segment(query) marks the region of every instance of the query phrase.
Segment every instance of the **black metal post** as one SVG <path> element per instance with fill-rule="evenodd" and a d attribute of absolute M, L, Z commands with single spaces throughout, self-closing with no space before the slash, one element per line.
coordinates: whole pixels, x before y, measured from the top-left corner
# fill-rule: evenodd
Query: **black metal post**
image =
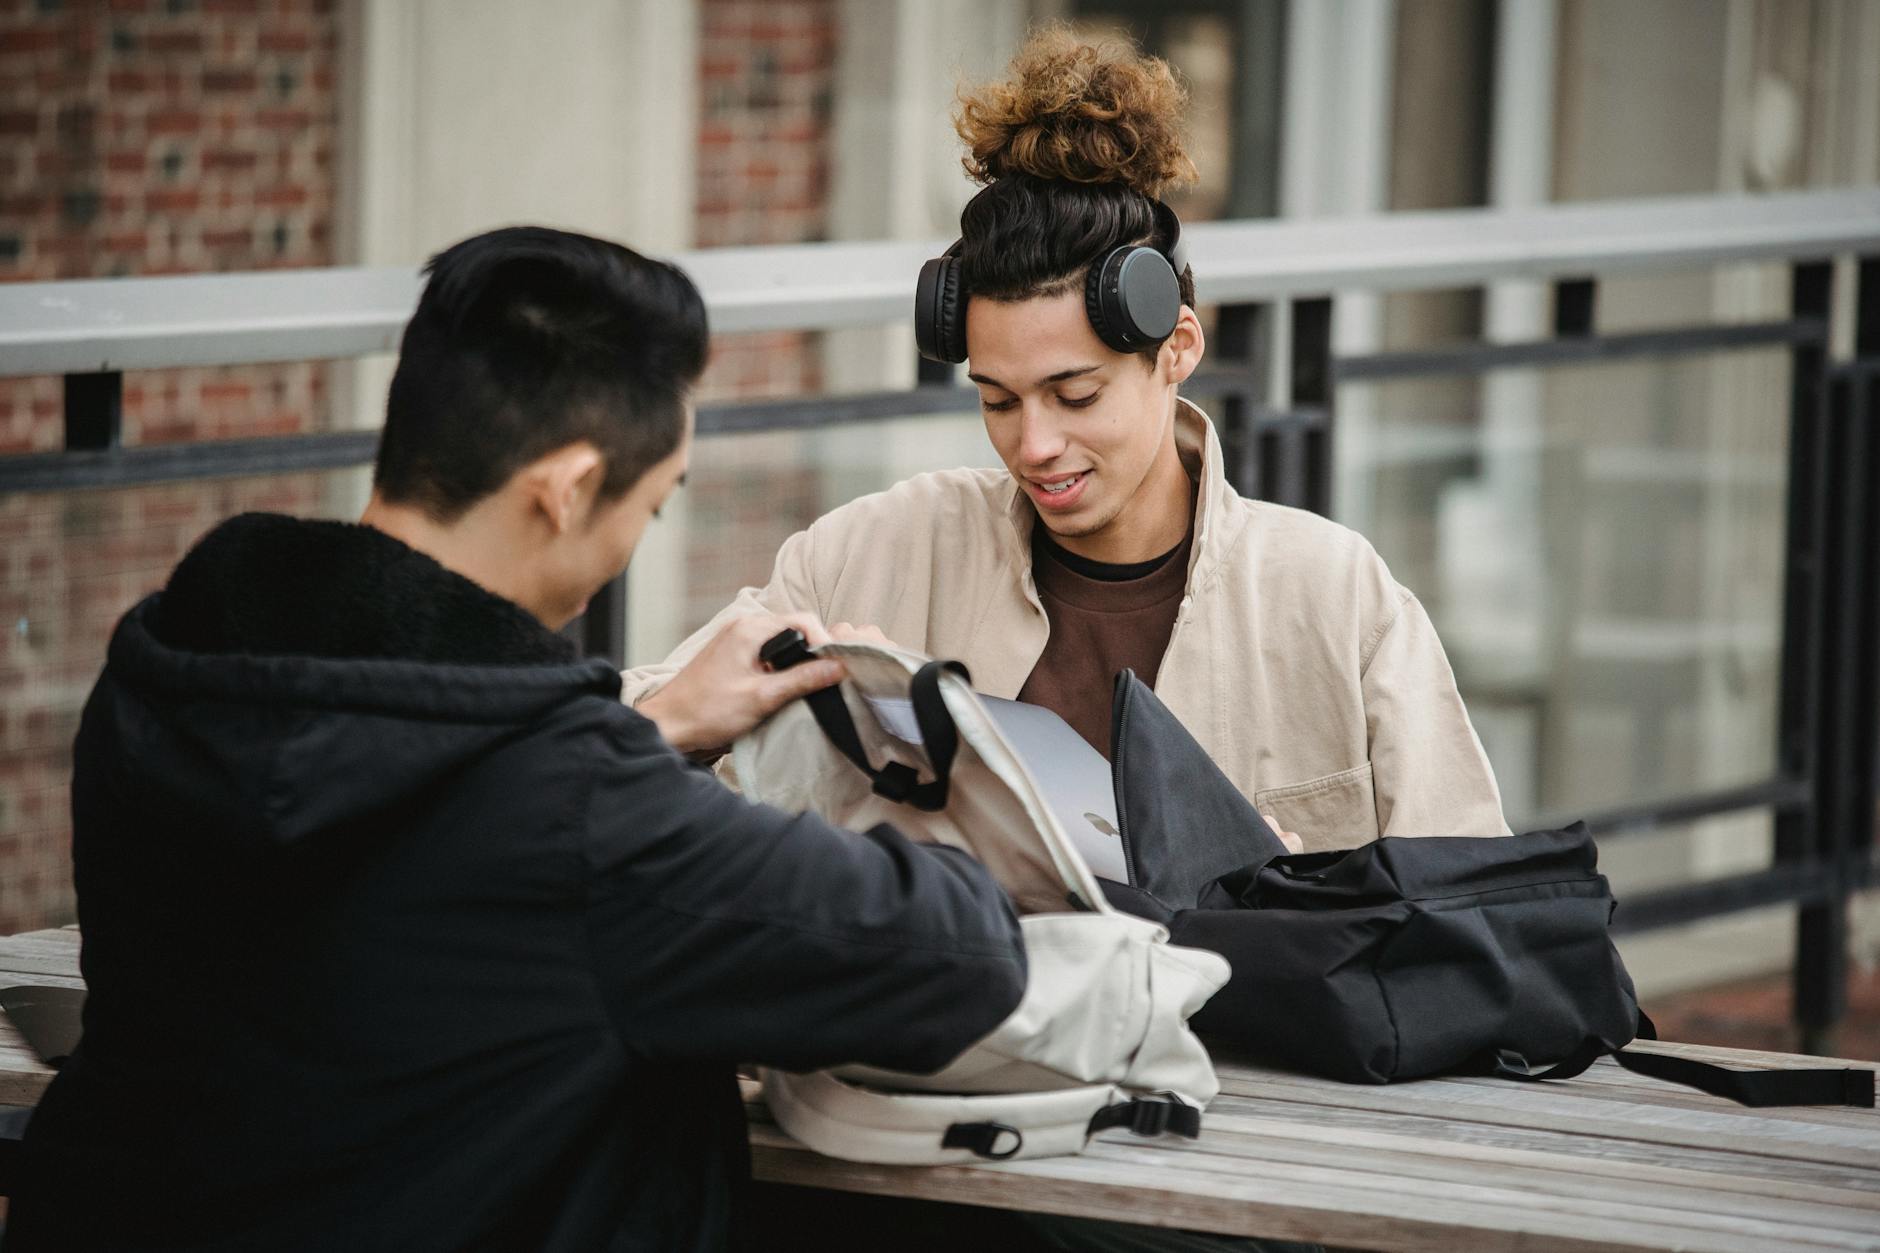
<path fill-rule="evenodd" d="M 64 375 L 64 422 L 65 448 L 70 451 L 96 451 L 118 447 L 121 441 L 122 427 L 122 373 L 115 371 Z"/>
<path fill-rule="evenodd" d="M 1843 902 L 1864 880 L 1874 840 L 1876 821 L 1876 776 L 1880 771 L 1880 548 L 1873 540 L 1880 523 L 1880 405 L 1880 357 L 1835 371 L 1830 411 L 1844 429 L 1837 445 L 1843 454 L 1837 600 L 1835 662 L 1840 686 L 1836 725 L 1840 814 L 1834 817 L 1824 855 L 1832 855 Z"/>
<path fill-rule="evenodd" d="M 1836 805 L 1829 748 L 1822 733 L 1831 719 L 1825 705 L 1832 685 L 1823 682 L 1832 645 L 1825 625 L 1830 610 L 1829 585 L 1833 577 L 1829 551 L 1834 521 L 1833 426 L 1826 413 L 1828 356 L 1825 334 L 1791 350 L 1790 449 L 1782 685 L 1779 698 L 1778 755 L 1781 772 L 1809 781 L 1807 803 L 1776 814 L 1775 855 L 1778 868 L 1817 864 Z M 1823 898 L 1797 909 L 1797 951 L 1792 977 L 1793 1014 L 1805 1049 L 1821 1050 L 1840 1012 L 1844 983 L 1844 916 Z M 1826 326 L 1832 300 L 1832 264 L 1819 261 L 1798 264 L 1793 269 L 1791 306 L 1794 317 Z"/>
<path fill-rule="evenodd" d="M 1266 323 L 1271 314 L 1270 306 L 1251 304 L 1221 306 L 1214 336 L 1213 355 L 1236 371 L 1244 370 L 1247 377 L 1246 387 L 1228 389 L 1221 399 L 1218 431 L 1223 447 L 1225 473 L 1237 492 L 1252 499 L 1260 497 L 1260 441 L 1257 418 L 1263 388 L 1268 376 Z"/>
<path fill-rule="evenodd" d="M 627 574 L 622 574 L 605 585 L 591 600 L 585 612 L 563 629 L 562 633 L 576 643 L 584 657 L 599 657 L 607 659 L 617 669 L 624 669 L 626 637 L 626 594 Z"/>
<path fill-rule="evenodd" d="M 1823 626 L 1818 685 L 1820 696 L 1817 855 L 1827 887 L 1822 903 L 1799 911 L 1796 1011 L 1805 1052 L 1834 1054 L 1834 1031 L 1847 1008 L 1849 967 L 1849 909 L 1851 896 L 1871 875 L 1880 773 L 1880 552 L 1872 540 L 1880 518 L 1880 435 L 1873 428 L 1880 415 L 1880 258 L 1869 257 L 1859 264 L 1853 363 L 1831 369 L 1827 377 L 1825 414 L 1828 498 L 1823 537 Z"/>
<path fill-rule="evenodd" d="M 588 656 L 605 657 L 618 668 L 624 668 L 626 640 L 627 576 L 623 574 L 611 581 L 595 596 L 584 616 L 584 649 Z"/>
<path fill-rule="evenodd" d="M 1880 836 L 1880 545 L 1873 539 L 1880 528 L 1880 410 L 1880 352 L 1875 352 L 1850 370 L 1851 418 L 1862 434 L 1861 462 L 1849 468 L 1850 481 L 1859 484 L 1861 503 L 1859 530 L 1850 530 L 1850 541 L 1858 561 L 1857 623 L 1849 630 L 1851 705 L 1849 815 L 1842 869 L 1844 891 L 1850 894 L 1874 883 L 1874 851 Z M 1861 278 L 1880 291 L 1880 264 L 1868 263 Z"/>
<path fill-rule="evenodd" d="M 1858 564 L 1859 485 L 1850 482 L 1848 471 L 1860 460 L 1851 410 L 1852 380 L 1839 370 L 1826 378 L 1824 416 L 1828 488 L 1820 554 L 1822 573 L 1822 628 L 1817 665 L 1818 707 L 1815 840 L 1812 852 L 1818 872 L 1828 881 L 1822 901 L 1799 910 L 1795 1006 L 1803 1052 L 1832 1054 L 1834 1028 L 1846 1011 L 1848 904 L 1843 881 L 1851 813 L 1855 712 L 1849 660 L 1861 647 L 1848 636 L 1858 626 L 1856 572 Z"/>
<path fill-rule="evenodd" d="M 1853 469 L 1854 479 L 1864 490 L 1864 524 L 1854 537 L 1865 563 L 1861 573 L 1863 623 L 1853 636 L 1859 654 L 1855 706 L 1858 736 L 1854 748 L 1855 776 L 1851 811 L 1855 821 L 1849 833 L 1849 891 L 1869 886 L 1874 880 L 1874 850 L 1880 842 L 1880 544 L 1874 541 L 1880 527 L 1880 410 L 1880 254 L 1861 258 L 1857 271 L 1858 293 L 1855 330 L 1854 386 L 1856 390 L 1854 414 L 1865 439 L 1865 465 Z"/>
<path fill-rule="evenodd" d="M 1554 335 L 1559 338 L 1578 338 L 1593 335 L 1596 304 L 1596 282 L 1592 277 L 1557 280 L 1554 286 Z"/>
<path fill-rule="evenodd" d="M 1292 315 L 1291 368 L 1291 406 L 1293 410 L 1318 409 L 1324 418 L 1305 430 L 1284 434 L 1298 455 L 1285 459 L 1292 462 L 1286 479 L 1297 488 L 1284 502 L 1329 517 L 1332 509 L 1332 487 L 1334 400 L 1334 372 L 1332 334 L 1332 299 L 1323 297 L 1294 301 Z"/>
<path fill-rule="evenodd" d="M 1803 860 L 1814 847 L 1818 812 L 1815 785 L 1822 575 L 1820 551 L 1827 483 L 1822 409 L 1827 350 L 1825 335 L 1796 345 L 1791 352 L 1789 459 L 1785 548 L 1784 622 L 1777 741 L 1778 769 L 1784 776 L 1807 780 L 1810 790 L 1806 803 L 1777 813 L 1776 860 Z M 1793 316 L 1825 326 L 1832 297 L 1832 265 L 1824 261 L 1794 266 L 1791 301 Z"/>

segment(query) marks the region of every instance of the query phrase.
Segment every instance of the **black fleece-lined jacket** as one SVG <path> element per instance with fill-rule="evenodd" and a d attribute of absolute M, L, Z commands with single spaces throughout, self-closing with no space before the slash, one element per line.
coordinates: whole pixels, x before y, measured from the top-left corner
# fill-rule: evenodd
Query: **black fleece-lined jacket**
<path fill-rule="evenodd" d="M 942 1065 L 1016 1006 L 1026 974 L 1016 919 L 999 888 L 971 858 L 878 828 L 862 835 L 746 803 L 676 755 L 646 719 L 618 702 L 619 678 L 604 662 L 580 660 L 522 610 L 366 527 L 249 514 L 218 527 L 121 623 L 78 733 L 73 791 L 75 868 L 89 998 L 82 1046 L 52 1084 L 30 1126 L 7 1231 L 6 1250 L 686 1250 L 740 1244 L 737 1199 L 748 1170 L 734 1062 L 808 1068 L 853 1061 L 921 1071 Z"/>

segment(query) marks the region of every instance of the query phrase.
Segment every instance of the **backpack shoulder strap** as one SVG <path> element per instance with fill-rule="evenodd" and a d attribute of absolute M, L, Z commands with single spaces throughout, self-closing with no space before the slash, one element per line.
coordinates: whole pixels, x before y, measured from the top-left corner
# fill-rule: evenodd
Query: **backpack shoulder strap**
<path fill-rule="evenodd" d="M 1619 1064 L 1636 1073 L 1692 1087 L 1752 1107 L 1834 1105 L 1873 1108 L 1875 1104 L 1875 1070 L 1853 1068 L 1755 1071 L 1739 1071 L 1682 1057 L 1617 1050 L 1612 1055 Z"/>
<path fill-rule="evenodd" d="M 1601 1056 L 1610 1055 L 1618 1064 L 1635 1073 L 1687 1086 L 1752 1107 L 1839 1105 L 1866 1108 L 1875 1107 L 1875 1070 L 1861 1068 L 1742 1071 L 1686 1058 L 1613 1049 L 1596 1039 L 1589 1039 L 1572 1055 L 1544 1071 L 1531 1071 L 1519 1057 L 1503 1052 L 1493 1058 L 1492 1072 L 1502 1077 L 1527 1082 L 1576 1077 Z M 1656 1040 L 1656 1028 L 1641 1010 L 1636 1038 Z"/>

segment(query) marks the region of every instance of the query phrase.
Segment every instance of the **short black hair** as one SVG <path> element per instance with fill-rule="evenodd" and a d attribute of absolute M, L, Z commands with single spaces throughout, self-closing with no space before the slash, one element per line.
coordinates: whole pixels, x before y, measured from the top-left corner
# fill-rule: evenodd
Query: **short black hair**
<path fill-rule="evenodd" d="M 428 282 L 403 336 L 400 359 L 391 385 L 373 482 L 386 501 L 419 506 L 437 521 L 451 522 L 527 464 L 567 444 L 589 440 L 606 459 L 601 498 L 617 497 L 677 447 L 683 434 L 687 396 L 707 360 L 708 330 L 703 299 L 681 270 L 605 240 L 543 227 L 521 226 L 493 230 L 452 245 L 427 263 Z"/>

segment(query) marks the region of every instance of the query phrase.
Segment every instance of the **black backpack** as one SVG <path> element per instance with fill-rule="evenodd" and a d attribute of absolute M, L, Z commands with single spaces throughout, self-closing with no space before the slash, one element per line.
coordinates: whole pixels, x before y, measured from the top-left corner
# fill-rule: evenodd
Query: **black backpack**
<path fill-rule="evenodd" d="M 1616 905 L 1585 826 L 1506 837 L 1386 837 L 1351 850 L 1292 854 L 1150 689 L 1127 670 L 1116 678 L 1110 755 L 1129 884 L 1101 881 L 1113 906 L 1168 925 L 1175 943 L 1219 952 L 1233 964 L 1233 978 L 1190 1021 L 1198 1031 L 1224 1037 L 1277 1065 L 1353 1082 L 1383 1083 L 1445 1073 L 1489 1073 L 1522 1080 L 1572 1077 L 1606 1054 L 1631 1070 L 1693 1086 L 1749 1105 L 1874 1104 L 1874 1071 L 1864 1069 L 1738 1072 L 1681 1058 L 1624 1051 L 1632 1039 L 1654 1037 L 1608 929 Z"/>

